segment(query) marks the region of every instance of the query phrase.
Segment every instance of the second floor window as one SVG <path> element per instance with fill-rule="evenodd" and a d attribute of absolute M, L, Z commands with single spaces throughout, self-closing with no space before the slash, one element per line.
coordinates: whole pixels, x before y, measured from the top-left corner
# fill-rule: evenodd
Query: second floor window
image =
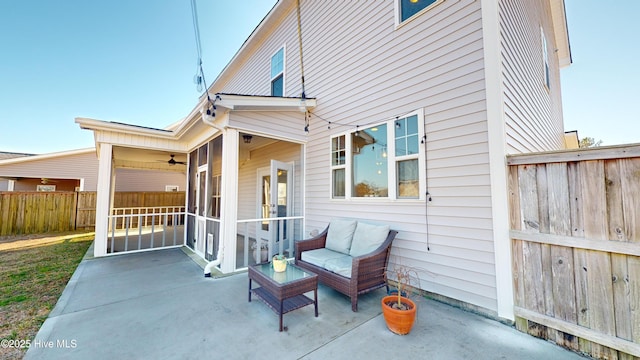
<path fill-rule="evenodd" d="M 396 0 L 399 1 L 399 9 L 400 23 L 401 23 L 415 15 L 433 4 L 437 2 L 437 0 Z"/>
<path fill-rule="evenodd" d="M 546 37 L 544 32 L 542 28 L 541 29 L 542 54 L 543 59 L 544 75 L 544 83 L 548 89 L 549 87 L 550 89 L 550 72 L 549 61 L 548 46 Z"/>
<path fill-rule="evenodd" d="M 271 96 L 284 96 L 284 47 L 278 50 L 271 58 Z"/>

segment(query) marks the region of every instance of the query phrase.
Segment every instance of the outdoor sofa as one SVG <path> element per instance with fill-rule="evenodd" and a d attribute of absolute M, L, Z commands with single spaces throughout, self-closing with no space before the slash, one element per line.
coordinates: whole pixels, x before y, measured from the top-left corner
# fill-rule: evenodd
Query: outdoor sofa
<path fill-rule="evenodd" d="M 333 219 L 324 231 L 311 239 L 295 241 L 295 264 L 318 275 L 318 281 L 346 295 L 351 298 L 352 311 L 357 312 L 357 304 L 359 295 L 387 286 L 386 270 L 392 242 L 397 233 L 386 225 L 378 225 L 355 220 L 341 219 Z"/>

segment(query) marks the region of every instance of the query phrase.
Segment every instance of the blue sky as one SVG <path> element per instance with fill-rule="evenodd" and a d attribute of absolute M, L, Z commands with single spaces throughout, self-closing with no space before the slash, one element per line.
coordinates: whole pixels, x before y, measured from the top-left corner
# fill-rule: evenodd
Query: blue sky
<path fill-rule="evenodd" d="M 74 117 L 86 117 L 162 128 L 180 119 L 192 111 L 200 94 L 192 80 L 196 73 L 197 57 L 189 0 L 108 0 L 63 0 L 0 0 L 0 151 L 46 153 L 94 146 L 92 133 L 81 129 L 74 122 Z M 574 63 L 561 71 L 565 130 L 578 130 L 580 137 L 590 136 L 603 141 L 603 145 L 640 142 L 640 108 L 636 105 L 640 99 L 640 67 L 636 65 L 640 56 L 640 24 L 635 17 L 640 13 L 640 0 L 619 0 L 604 6 L 600 0 L 565 0 Z M 276 1 L 274 0 L 213 1 L 198 0 L 198 7 L 205 74 L 209 85 Z"/>

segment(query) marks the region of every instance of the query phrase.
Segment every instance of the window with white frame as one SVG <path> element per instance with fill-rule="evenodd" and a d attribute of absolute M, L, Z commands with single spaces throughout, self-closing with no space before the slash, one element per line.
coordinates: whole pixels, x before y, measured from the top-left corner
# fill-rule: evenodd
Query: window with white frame
<path fill-rule="evenodd" d="M 430 7 L 435 4 L 443 0 L 396 0 L 397 11 L 399 19 L 398 23 L 401 23 L 411 18 L 415 15 Z"/>
<path fill-rule="evenodd" d="M 346 135 L 342 135 L 332 138 L 331 142 L 331 146 L 332 190 L 332 197 L 337 198 L 345 198 L 346 174 Z"/>
<path fill-rule="evenodd" d="M 426 186 L 424 182 L 425 175 L 424 160 L 423 131 L 421 114 L 417 112 L 406 116 L 365 128 L 359 128 L 346 134 L 342 134 L 331 138 L 331 197 L 337 199 L 356 198 L 420 199 L 425 192 Z"/>
<path fill-rule="evenodd" d="M 544 31 L 541 26 L 541 31 L 542 53 L 543 62 L 544 78 L 544 82 L 547 88 L 550 88 L 550 73 L 549 60 L 547 40 Z"/>
<path fill-rule="evenodd" d="M 271 96 L 284 96 L 284 47 L 281 47 L 271 58 Z"/>
<path fill-rule="evenodd" d="M 419 198 L 419 164 L 420 142 L 420 135 L 418 123 L 418 116 L 415 114 L 395 121 L 395 144 L 396 174 L 396 190 L 398 198 Z"/>

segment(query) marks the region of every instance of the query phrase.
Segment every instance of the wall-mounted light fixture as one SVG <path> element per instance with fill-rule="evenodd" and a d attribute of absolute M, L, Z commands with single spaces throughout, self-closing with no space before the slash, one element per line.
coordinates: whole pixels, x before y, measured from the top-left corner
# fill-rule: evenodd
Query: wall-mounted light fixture
<path fill-rule="evenodd" d="M 251 143 L 252 139 L 252 135 L 245 134 L 243 135 L 242 135 L 244 143 L 248 144 Z"/>

